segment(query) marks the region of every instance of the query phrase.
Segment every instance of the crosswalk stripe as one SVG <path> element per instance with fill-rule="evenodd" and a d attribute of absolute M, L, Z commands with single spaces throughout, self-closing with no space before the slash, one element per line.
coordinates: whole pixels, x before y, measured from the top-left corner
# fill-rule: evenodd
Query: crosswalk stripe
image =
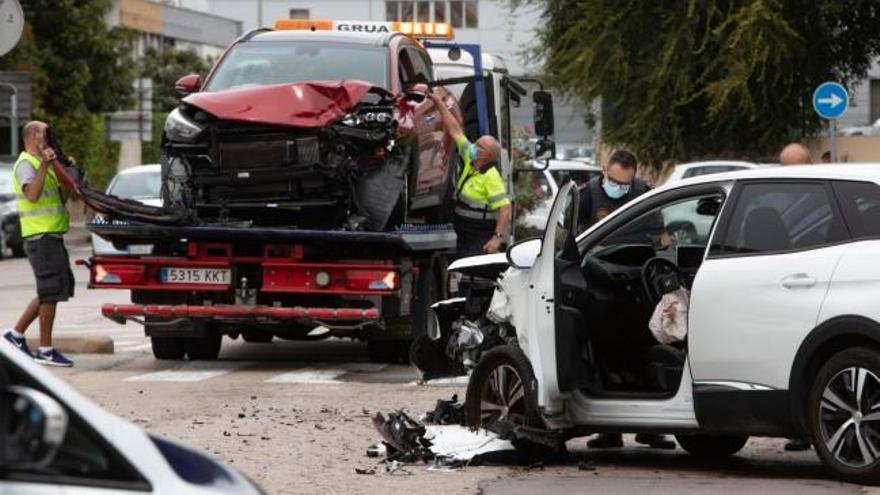
<path fill-rule="evenodd" d="M 212 362 L 196 361 L 192 361 L 181 365 L 174 368 L 156 372 L 126 378 L 124 381 L 129 382 L 199 382 L 224 375 L 241 368 L 247 367 L 255 364 L 254 362 L 232 361 L 216 361 Z"/>
<path fill-rule="evenodd" d="M 382 371 L 388 367 L 388 364 L 374 363 L 319 363 L 312 367 L 300 369 L 284 373 L 264 381 L 264 383 L 284 383 L 289 384 L 293 383 L 308 384 L 340 384 L 344 381 L 337 378 L 350 373 L 374 373 Z"/>

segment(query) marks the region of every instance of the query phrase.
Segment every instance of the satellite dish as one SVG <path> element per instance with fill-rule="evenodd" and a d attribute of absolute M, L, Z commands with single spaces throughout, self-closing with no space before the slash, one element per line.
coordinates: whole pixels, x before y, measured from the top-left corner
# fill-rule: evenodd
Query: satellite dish
<path fill-rule="evenodd" d="M 17 0 L 0 0 L 0 56 L 4 55 L 14 48 L 18 42 L 21 36 L 24 24 L 24 16 L 21 6 Z"/>

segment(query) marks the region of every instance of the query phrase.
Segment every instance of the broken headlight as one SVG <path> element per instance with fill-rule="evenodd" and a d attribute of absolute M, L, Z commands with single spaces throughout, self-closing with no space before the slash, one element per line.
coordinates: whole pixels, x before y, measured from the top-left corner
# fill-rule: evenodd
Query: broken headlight
<path fill-rule="evenodd" d="M 165 123 L 164 131 L 168 140 L 180 142 L 194 142 L 202 131 L 202 127 L 197 124 L 188 118 L 181 112 L 179 108 L 175 108 L 168 116 Z"/>
<path fill-rule="evenodd" d="M 393 119 L 393 115 L 390 110 L 388 111 L 376 110 L 372 109 L 370 110 L 366 110 L 356 113 L 350 113 L 346 115 L 341 119 L 341 123 L 349 127 L 356 127 L 364 125 L 385 124 L 391 123 Z"/>

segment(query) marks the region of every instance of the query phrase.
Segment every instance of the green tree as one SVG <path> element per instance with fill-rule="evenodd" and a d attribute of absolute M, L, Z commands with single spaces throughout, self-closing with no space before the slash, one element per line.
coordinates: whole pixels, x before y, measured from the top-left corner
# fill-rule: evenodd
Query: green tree
<path fill-rule="evenodd" d="M 131 56 L 132 32 L 122 29 L 109 29 L 104 18 L 111 6 L 110 0 L 21 0 L 27 26 L 25 39 L 9 55 L 0 60 L 0 68 L 29 71 L 33 76 L 36 113 L 54 116 L 113 111 L 131 104 L 132 84 L 136 72 Z"/>
<path fill-rule="evenodd" d="M 682 161 L 723 155 L 755 158 L 773 156 L 786 141 L 815 133 L 822 124 L 811 108 L 812 90 L 823 81 L 834 80 L 848 85 L 864 77 L 873 59 L 880 53 L 880 0 L 573 0 L 510 0 L 514 7 L 528 5 L 540 7 L 545 21 L 529 54 L 541 63 L 545 77 L 559 91 L 586 105 L 600 97 L 602 102 L 602 138 L 608 144 L 633 148 L 644 162 L 657 166 L 669 160 Z"/>
<path fill-rule="evenodd" d="M 179 104 L 180 96 L 174 88 L 174 83 L 181 77 L 190 73 L 198 73 L 204 77 L 210 68 L 209 61 L 201 57 L 193 49 L 179 49 L 172 47 L 167 47 L 160 51 L 150 47 L 145 52 L 141 62 L 141 77 L 152 79 L 153 83 L 153 111 L 165 113 L 169 112 Z"/>

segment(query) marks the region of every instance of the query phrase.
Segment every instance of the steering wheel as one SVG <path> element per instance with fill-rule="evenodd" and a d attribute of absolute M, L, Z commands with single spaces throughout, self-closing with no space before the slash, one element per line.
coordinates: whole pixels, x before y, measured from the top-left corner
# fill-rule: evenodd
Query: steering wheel
<path fill-rule="evenodd" d="M 684 278 L 676 264 L 666 258 L 654 257 L 645 262 L 642 268 L 642 280 L 646 294 L 655 306 L 666 292 L 673 288 L 676 283 L 681 287 L 683 284 Z"/>

